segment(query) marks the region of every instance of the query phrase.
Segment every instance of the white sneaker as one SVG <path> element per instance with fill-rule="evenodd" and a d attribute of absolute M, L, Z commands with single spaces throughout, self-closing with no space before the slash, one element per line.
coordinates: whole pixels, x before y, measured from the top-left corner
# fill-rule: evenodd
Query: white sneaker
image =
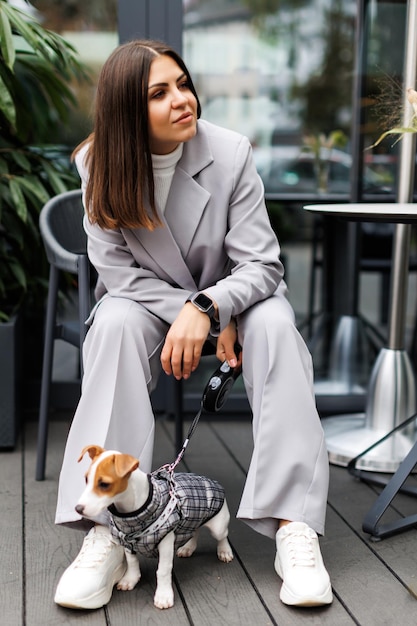
<path fill-rule="evenodd" d="M 300 606 L 318 606 L 332 603 L 333 599 L 329 575 L 324 565 L 316 532 L 310 528 L 307 524 L 299 522 L 292 522 L 281 527 L 276 536 L 277 552 L 275 562 L 276 571 L 283 581 L 280 594 L 281 601 L 287 605 Z"/>
<path fill-rule="evenodd" d="M 75 560 L 64 572 L 58 584 L 54 600 L 58 604 L 65 607 L 77 609 L 96 609 L 102 607 L 110 601 L 114 585 L 123 577 L 127 566 L 123 547 L 114 543 L 111 538 L 110 530 L 106 526 L 96 525 L 89 532 L 85 538 L 81 550 Z"/>

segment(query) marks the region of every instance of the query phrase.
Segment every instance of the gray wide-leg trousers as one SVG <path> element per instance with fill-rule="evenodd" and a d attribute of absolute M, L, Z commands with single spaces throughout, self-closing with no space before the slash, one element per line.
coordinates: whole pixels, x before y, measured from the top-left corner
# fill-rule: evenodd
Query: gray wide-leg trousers
<path fill-rule="evenodd" d="M 328 485 L 328 460 L 322 429 L 315 405 L 311 357 L 294 324 L 293 311 L 281 288 L 271 297 L 253 306 L 238 318 L 239 341 L 243 348 L 243 377 L 253 416 L 254 450 L 237 516 L 261 533 L 274 538 L 280 519 L 304 522 L 323 535 Z M 155 388 L 160 371 L 160 354 L 168 327 L 165 322 L 151 314 L 141 305 L 128 299 L 106 297 L 98 306 L 84 344 L 84 375 L 81 396 L 68 437 L 59 483 L 56 523 L 76 522 L 81 519 L 74 508 L 85 484 L 84 476 L 90 458 L 77 462 L 83 447 L 92 444 L 129 453 L 140 459 L 140 466 L 143 471 L 151 471 L 154 440 L 154 419 L 149 394 Z"/>

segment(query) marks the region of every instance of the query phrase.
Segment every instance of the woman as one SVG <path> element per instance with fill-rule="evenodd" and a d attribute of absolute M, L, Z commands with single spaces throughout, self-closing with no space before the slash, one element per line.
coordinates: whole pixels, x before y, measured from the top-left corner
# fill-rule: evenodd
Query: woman
<path fill-rule="evenodd" d="M 257 531 L 276 540 L 275 570 L 283 580 L 280 597 L 287 604 L 306 606 L 329 604 L 332 600 L 330 581 L 322 561 L 317 535 L 323 533 L 328 483 L 328 464 L 323 435 L 314 400 L 311 358 L 294 324 L 293 312 L 287 300 L 278 243 L 271 228 L 264 201 L 264 189 L 255 168 L 249 141 L 243 136 L 200 120 L 200 105 L 192 80 L 182 59 L 164 43 L 135 40 L 116 49 L 104 65 L 98 83 L 93 134 L 76 150 L 76 162 L 83 185 L 89 256 L 99 275 L 96 294 L 99 301 L 87 322 L 91 325 L 85 341 L 83 391 L 69 434 L 60 479 L 56 523 L 85 525 L 73 508 L 83 487 L 85 467 L 76 463 L 81 448 L 93 442 L 107 448 L 118 449 L 138 457 L 145 472 L 151 469 L 155 422 L 149 398 L 162 368 L 166 375 L 187 379 L 198 366 L 204 341 L 217 341 L 217 357 L 233 366 L 242 363 L 244 383 L 253 413 L 254 450 L 238 516 Z M 76 608 L 97 608 L 109 602 L 114 584 L 123 576 L 125 565 L 122 549 L 111 542 L 106 518 L 94 520 L 78 557 L 63 574 L 54 599 L 59 604 Z M 235 351 L 236 341 L 243 348 L 239 357 Z"/>

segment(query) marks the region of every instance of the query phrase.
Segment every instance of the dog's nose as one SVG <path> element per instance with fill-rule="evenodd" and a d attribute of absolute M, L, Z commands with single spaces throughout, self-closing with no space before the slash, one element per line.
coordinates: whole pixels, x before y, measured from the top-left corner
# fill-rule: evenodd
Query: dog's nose
<path fill-rule="evenodd" d="M 82 515 L 84 510 L 84 506 L 79 504 L 77 504 L 75 508 L 76 512 L 80 514 L 81 515 Z"/>

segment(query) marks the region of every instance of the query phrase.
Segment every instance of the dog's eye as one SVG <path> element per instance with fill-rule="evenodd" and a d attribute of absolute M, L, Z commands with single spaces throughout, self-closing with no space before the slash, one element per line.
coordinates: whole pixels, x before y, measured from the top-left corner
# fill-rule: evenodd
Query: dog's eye
<path fill-rule="evenodd" d="M 98 485 L 101 490 L 105 491 L 109 489 L 110 487 L 110 483 L 103 481 L 99 481 Z"/>

